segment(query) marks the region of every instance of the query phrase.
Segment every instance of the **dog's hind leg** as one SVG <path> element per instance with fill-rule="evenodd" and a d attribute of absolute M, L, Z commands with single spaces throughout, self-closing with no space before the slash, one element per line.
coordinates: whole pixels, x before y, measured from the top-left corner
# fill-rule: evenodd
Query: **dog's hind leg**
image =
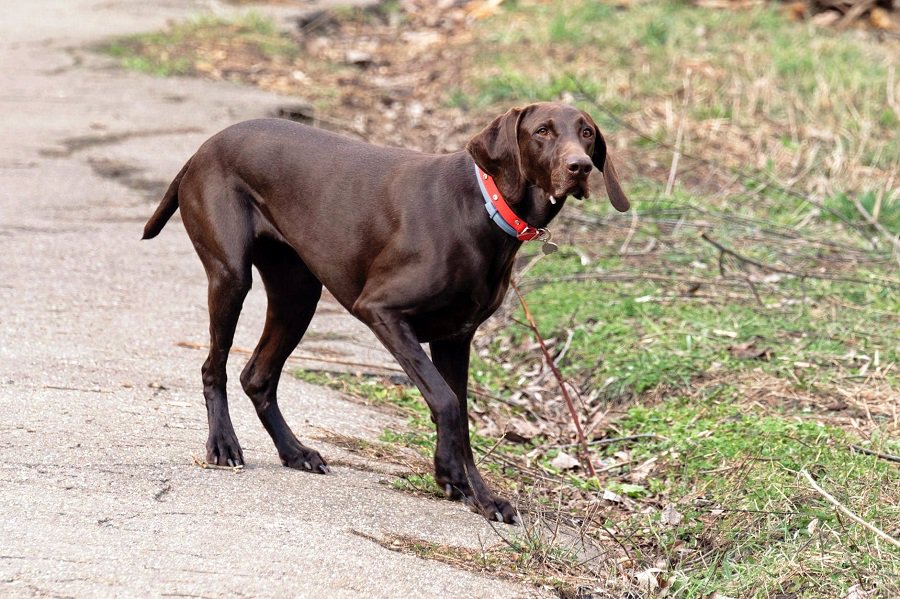
<path fill-rule="evenodd" d="M 249 216 L 247 202 L 232 193 L 212 193 L 219 190 L 214 188 L 205 190 L 196 196 L 190 193 L 182 200 L 182 219 L 208 276 L 208 303 L 210 322 L 210 344 L 208 357 L 202 368 L 203 392 L 206 404 L 209 430 L 206 459 L 211 465 L 240 465 L 244 463 L 242 452 L 230 418 L 226 393 L 226 366 L 243 302 L 251 286 L 250 248 L 252 241 L 252 220 Z"/>
<path fill-rule="evenodd" d="M 322 285 L 292 249 L 287 244 L 261 237 L 254 246 L 253 260 L 264 282 L 268 298 L 268 306 L 265 327 L 255 351 L 241 374 L 242 387 L 250 398 L 263 425 L 274 441 L 281 461 L 285 466 L 326 474 L 329 468 L 318 452 L 302 444 L 287 424 L 277 403 L 276 392 L 284 363 L 304 335 L 313 316 L 321 293 Z"/>

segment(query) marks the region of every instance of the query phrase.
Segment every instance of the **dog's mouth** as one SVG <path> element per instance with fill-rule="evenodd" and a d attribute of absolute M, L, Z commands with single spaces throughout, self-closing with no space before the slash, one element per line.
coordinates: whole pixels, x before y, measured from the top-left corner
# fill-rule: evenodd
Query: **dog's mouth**
<path fill-rule="evenodd" d="M 572 196 L 580 200 L 589 197 L 589 190 L 586 182 L 571 181 L 561 186 L 556 186 L 550 194 L 549 194 L 551 202 L 554 204 L 568 196 Z"/>

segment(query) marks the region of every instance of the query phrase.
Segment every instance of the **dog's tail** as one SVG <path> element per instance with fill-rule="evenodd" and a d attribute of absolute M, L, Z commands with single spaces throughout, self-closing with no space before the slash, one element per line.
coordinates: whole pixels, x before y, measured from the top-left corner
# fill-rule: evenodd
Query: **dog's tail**
<path fill-rule="evenodd" d="M 153 238 L 159 234 L 167 222 L 178 209 L 178 193 L 181 182 L 192 160 L 188 160 L 181 170 L 171 183 L 156 210 L 145 225 L 142 238 L 144 240 Z"/>

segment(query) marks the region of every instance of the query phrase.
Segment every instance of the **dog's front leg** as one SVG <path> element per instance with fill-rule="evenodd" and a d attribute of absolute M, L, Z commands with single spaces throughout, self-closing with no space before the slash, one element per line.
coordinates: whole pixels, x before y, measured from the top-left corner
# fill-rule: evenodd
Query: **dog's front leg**
<path fill-rule="evenodd" d="M 518 522 L 519 518 L 517 512 L 510 502 L 494 494 L 485 482 L 477 468 L 472 451 L 468 423 L 467 394 L 470 351 L 473 335 L 469 334 L 461 338 L 436 341 L 430 344 L 433 363 L 456 395 L 459 414 L 464 455 L 469 484 L 473 493 L 465 498 L 470 507 L 487 518 L 510 524 Z"/>
<path fill-rule="evenodd" d="M 397 311 L 359 301 L 354 307 L 353 312 L 368 325 L 383 344 L 388 349 L 423 395 L 432 413 L 437 429 L 437 442 L 434 459 L 436 483 L 452 498 L 464 498 L 473 496 L 466 477 L 464 443 L 461 432 L 466 423 L 462 423 L 456 395 L 423 350 L 411 326 Z"/>

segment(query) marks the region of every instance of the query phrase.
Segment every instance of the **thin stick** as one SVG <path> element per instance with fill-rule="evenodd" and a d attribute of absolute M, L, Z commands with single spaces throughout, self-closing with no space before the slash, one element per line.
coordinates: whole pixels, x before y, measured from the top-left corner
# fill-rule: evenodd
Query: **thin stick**
<path fill-rule="evenodd" d="M 548 350 L 525 300 L 514 281 L 510 283 L 521 304 L 530 328 L 538 341 L 546 362 L 556 378 L 562 393 L 565 399 L 577 432 L 582 451 L 582 460 L 583 464 L 592 477 L 596 477 L 596 473 L 589 456 L 589 450 L 576 409 L 567 389 L 563 378 Z"/>
<path fill-rule="evenodd" d="M 853 3 L 847 11 L 836 24 L 839 29 L 844 29 L 848 27 L 860 17 L 861 17 L 863 13 L 871 9 L 875 5 L 875 0 L 862 0 Z"/>
<path fill-rule="evenodd" d="M 870 214 L 857 197 L 853 195 L 852 201 L 858 212 L 862 215 L 865 220 L 888 240 L 892 243 L 895 249 L 900 248 L 900 236 L 892 233 L 881 224 L 878 220 L 877 215 L 880 210 L 880 205 Z"/>
<path fill-rule="evenodd" d="M 479 458 L 480 459 L 476 462 L 476 466 L 480 465 L 483 461 L 493 453 L 505 439 L 505 436 L 507 432 L 505 429 L 504 432 L 499 438 L 485 454 Z"/>
<path fill-rule="evenodd" d="M 643 434 L 639 434 L 620 437 L 612 437 L 588 442 L 588 446 L 602 446 L 616 443 L 633 441 L 646 438 L 658 438 L 658 435 L 651 433 L 645 433 Z M 564 448 L 576 446 L 578 444 L 561 444 L 554 447 Z"/>
<path fill-rule="evenodd" d="M 687 109 L 690 97 L 690 80 L 691 70 L 688 68 L 687 77 L 684 83 L 684 94 L 682 112 L 677 132 L 672 160 L 669 174 L 664 194 L 667 197 L 671 197 L 677 173 L 679 161 L 681 156 L 681 149 L 683 141 L 684 126 L 687 119 Z M 636 214 L 636 210 L 633 214 Z"/>
<path fill-rule="evenodd" d="M 900 287 L 900 284 L 894 281 L 882 281 L 876 280 L 868 281 L 861 279 L 851 277 L 829 276 L 808 272 L 795 271 L 768 265 L 743 255 L 727 247 L 710 237 L 706 232 L 702 232 L 699 237 L 711 244 L 720 251 L 722 255 L 725 254 L 732 256 L 741 262 L 772 272 L 793 276 L 802 279 L 808 278 L 852 283 L 881 285 L 885 287 L 896 288 Z"/>
<path fill-rule="evenodd" d="M 44 385 L 43 388 L 47 389 L 69 391 L 75 391 L 89 393 L 111 393 L 111 391 L 106 390 L 99 388 L 90 388 L 74 387 L 66 386 L 48 385 Z"/>
<path fill-rule="evenodd" d="M 852 512 L 831 495 L 819 486 L 805 469 L 801 469 L 800 473 L 805 476 L 810 485 L 823 497 L 836 508 L 850 518 L 884 540 L 900 549 L 900 542 L 861 518 Z"/>
<path fill-rule="evenodd" d="M 866 448 L 857 445 L 851 444 L 850 446 L 853 451 L 876 457 L 882 459 L 889 461 L 894 462 L 900 463 L 900 456 L 876 452 Z"/>
<path fill-rule="evenodd" d="M 200 458 L 192 454 L 193 462 L 201 468 L 206 469 L 228 470 L 233 472 L 237 474 L 243 471 L 244 467 L 243 465 L 226 466 L 222 466 L 214 464 L 211 464 Z"/>
<path fill-rule="evenodd" d="M 295 361 L 299 360 L 306 361 L 312 361 L 326 363 L 331 363 L 348 366 L 364 367 L 379 370 L 394 372 L 405 372 L 401 369 L 390 365 L 383 365 L 345 360 L 305 354 L 291 354 L 287 360 Z M 193 342 L 180 341 L 175 344 L 176 346 L 191 349 L 208 349 L 209 345 Z M 236 353 L 248 355 L 252 355 L 252 350 L 240 347 L 233 346 L 230 351 Z"/>
<path fill-rule="evenodd" d="M 631 219 L 631 226 L 622 245 L 621 246 L 619 252 L 621 254 L 625 254 L 627 251 L 633 237 L 636 232 L 638 225 L 638 210 L 632 210 Z"/>
<path fill-rule="evenodd" d="M 760 307 L 765 308 L 765 305 L 757 291 L 755 286 L 749 276 L 745 276 L 744 279 L 752 293 L 757 303 Z"/>

